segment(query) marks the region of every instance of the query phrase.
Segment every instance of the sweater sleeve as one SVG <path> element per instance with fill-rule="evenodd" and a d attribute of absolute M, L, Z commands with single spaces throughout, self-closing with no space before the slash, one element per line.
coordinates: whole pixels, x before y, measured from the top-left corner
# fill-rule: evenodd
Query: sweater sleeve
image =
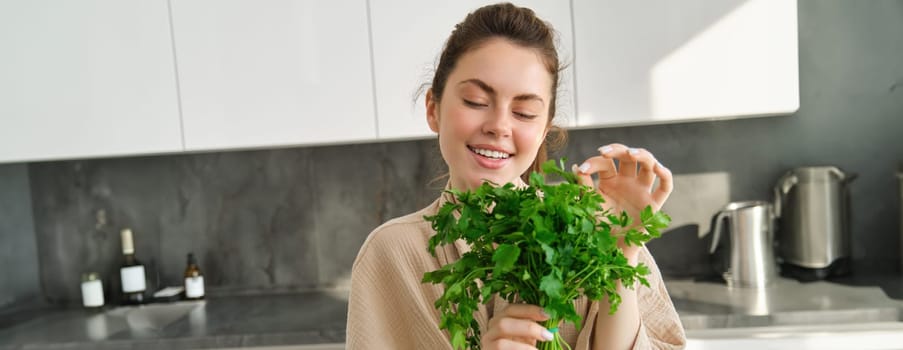
<path fill-rule="evenodd" d="M 637 288 L 641 322 L 633 349 L 680 349 L 684 347 L 686 342 L 684 329 L 667 291 L 659 270 L 649 251 L 644 247 L 640 253 L 639 260 L 649 267 L 650 273 L 647 277 L 650 287 L 641 286 Z"/>
<path fill-rule="evenodd" d="M 379 228 L 373 232 L 362 247 L 352 269 L 346 344 L 348 350 L 369 349 L 451 349 L 447 335 L 438 329 L 439 313 L 432 304 L 441 293 L 441 289 L 435 285 L 419 283 L 424 271 L 436 269 L 438 264 L 427 252 L 425 246 L 418 241 L 420 234 L 414 230 L 407 230 L 404 224 Z"/>
<path fill-rule="evenodd" d="M 658 349 L 682 349 L 686 343 L 684 330 L 677 313 L 672 303 L 656 264 L 648 250 L 644 247 L 640 252 L 639 261 L 649 266 L 650 273 L 647 277 L 650 287 L 638 285 L 637 288 L 640 318 L 640 323 L 634 343 L 633 349 L 637 350 Z M 596 301 L 584 304 L 587 299 L 583 298 L 577 301 L 578 310 L 585 306 L 587 311 L 583 328 L 577 334 L 574 350 L 592 350 L 596 318 L 600 312 L 608 312 L 608 309 L 600 310 L 600 304 Z"/>

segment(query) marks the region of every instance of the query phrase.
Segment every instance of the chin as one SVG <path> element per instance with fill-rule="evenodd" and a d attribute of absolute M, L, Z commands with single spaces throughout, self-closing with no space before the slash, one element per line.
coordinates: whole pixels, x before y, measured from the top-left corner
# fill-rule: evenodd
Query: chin
<path fill-rule="evenodd" d="M 486 181 L 488 181 L 493 184 L 500 186 L 512 181 L 513 178 L 510 179 L 506 177 L 497 175 L 495 176 L 489 176 L 479 177 L 474 179 L 470 182 L 471 186 L 475 189 L 481 185 Z"/>

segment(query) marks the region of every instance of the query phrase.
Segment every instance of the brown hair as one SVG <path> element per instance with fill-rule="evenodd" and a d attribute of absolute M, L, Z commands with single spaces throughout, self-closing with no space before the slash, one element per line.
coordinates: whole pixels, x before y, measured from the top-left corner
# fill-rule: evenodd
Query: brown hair
<path fill-rule="evenodd" d="M 536 50 L 542 58 L 548 72 L 552 75 L 551 100 L 549 104 L 549 118 L 547 122 L 549 133 L 541 145 L 531 166 L 521 177 L 525 182 L 531 170 L 541 172 L 540 165 L 547 160 L 549 149 L 558 150 L 565 142 L 567 137 L 566 130 L 551 124 L 556 112 L 557 94 L 560 77 L 559 72 L 565 68 L 560 64 L 555 44 L 556 40 L 555 32 L 551 25 L 537 17 L 532 9 L 515 6 L 510 3 L 501 3 L 482 7 L 467 15 L 461 23 L 457 24 L 445 44 L 432 81 L 432 96 L 436 103 L 440 102 L 448 78 L 461 56 L 478 48 L 490 39 L 501 38 L 523 47 Z"/>

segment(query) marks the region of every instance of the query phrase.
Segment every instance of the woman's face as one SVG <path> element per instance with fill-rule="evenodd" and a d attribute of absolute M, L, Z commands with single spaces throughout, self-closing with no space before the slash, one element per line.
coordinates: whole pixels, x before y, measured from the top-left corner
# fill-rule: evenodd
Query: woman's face
<path fill-rule="evenodd" d="M 530 167 L 547 132 L 549 106 L 551 102 L 552 76 L 546 69 L 539 53 L 534 50 L 515 45 L 504 39 L 491 39 L 478 48 L 462 55 L 448 78 L 440 103 L 436 103 L 430 91 L 427 96 L 427 118 L 431 129 L 439 134 L 440 150 L 449 168 L 451 187 L 458 189 L 474 189 L 486 180 L 499 184 L 511 183 Z"/>

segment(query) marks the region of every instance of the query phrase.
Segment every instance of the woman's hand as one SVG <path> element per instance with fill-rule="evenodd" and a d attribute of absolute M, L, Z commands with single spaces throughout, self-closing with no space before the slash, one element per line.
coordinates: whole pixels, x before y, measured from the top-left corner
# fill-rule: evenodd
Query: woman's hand
<path fill-rule="evenodd" d="M 640 213 L 647 206 L 651 206 L 654 211 L 658 211 L 662 206 L 669 196 L 673 188 L 673 181 L 671 172 L 657 161 L 653 155 L 644 149 L 638 148 L 629 148 L 621 144 L 614 143 L 599 148 L 600 156 L 591 157 L 579 166 L 574 165 L 573 170 L 578 177 L 580 183 L 595 188 L 605 199 L 604 209 L 610 209 L 614 215 L 626 211 L 634 223 L 640 223 Z M 628 260 L 635 261 L 641 247 L 633 246 L 628 246 L 620 239 L 619 244 Z M 658 188 L 652 191 L 656 176 L 660 179 Z M 591 175 L 598 174 L 598 181 L 594 184 Z M 618 166 L 615 165 L 614 159 L 618 159 Z"/>
<path fill-rule="evenodd" d="M 548 341 L 553 339 L 554 335 L 542 326 L 537 323 L 549 319 L 540 306 L 525 304 L 510 304 L 489 321 L 488 330 L 482 336 L 481 343 L 482 349 L 491 350 L 509 349 L 516 350 L 536 349 L 536 341 Z"/>

